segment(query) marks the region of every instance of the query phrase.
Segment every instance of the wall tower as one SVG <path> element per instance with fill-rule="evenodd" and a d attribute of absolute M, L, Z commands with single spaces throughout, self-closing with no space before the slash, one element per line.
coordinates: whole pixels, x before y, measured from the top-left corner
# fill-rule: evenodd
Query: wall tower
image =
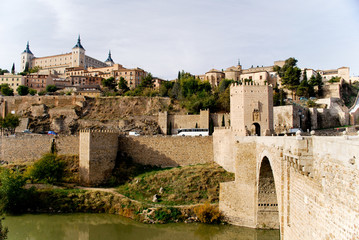
<path fill-rule="evenodd" d="M 271 86 L 265 85 L 255 85 L 252 83 L 245 83 L 241 85 L 232 85 L 230 89 L 230 109 L 231 115 L 230 120 L 232 128 L 236 135 L 243 136 L 255 135 L 260 136 L 270 135 L 273 131 L 273 90 Z"/>

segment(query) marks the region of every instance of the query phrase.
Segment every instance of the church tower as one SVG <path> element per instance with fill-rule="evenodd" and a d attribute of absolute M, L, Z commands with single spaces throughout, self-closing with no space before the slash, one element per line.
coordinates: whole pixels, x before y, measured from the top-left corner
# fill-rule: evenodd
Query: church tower
<path fill-rule="evenodd" d="M 111 51 L 109 51 L 108 57 L 106 61 L 104 62 L 109 66 L 113 66 L 114 64 L 114 62 L 111 57 Z"/>
<path fill-rule="evenodd" d="M 22 52 L 21 57 L 21 62 L 20 67 L 21 65 L 20 71 L 23 72 L 26 68 L 29 69 L 33 67 L 32 64 L 32 60 L 34 57 L 33 53 L 30 51 L 29 46 L 29 42 L 27 42 L 27 44 L 26 49 Z"/>
<path fill-rule="evenodd" d="M 84 67 L 86 66 L 85 59 L 85 50 L 83 46 L 81 44 L 80 35 L 79 35 L 77 43 L 72 49 L 72 67 Z"/>

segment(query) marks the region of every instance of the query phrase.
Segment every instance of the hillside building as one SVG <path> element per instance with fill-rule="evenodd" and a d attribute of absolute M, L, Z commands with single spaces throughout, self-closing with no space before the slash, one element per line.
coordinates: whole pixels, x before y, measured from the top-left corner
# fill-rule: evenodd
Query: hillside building
<path fill-rule="evenodd" d="M 17 93 L 17 89 L 20 85 L 24 85 L 25 84 L 25 80 L 24 76 L 20 75 L 16 75 L 9 73 L 5 73 L 4 75 L 0 75 L 0 85 L 3 84 L 8 84 L 10 88 L 12 88 L 13 89 L 15 94 Z"/>

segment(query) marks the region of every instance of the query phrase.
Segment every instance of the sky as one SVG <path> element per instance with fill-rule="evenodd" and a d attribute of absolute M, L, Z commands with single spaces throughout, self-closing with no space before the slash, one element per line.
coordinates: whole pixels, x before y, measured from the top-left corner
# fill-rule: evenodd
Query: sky
<path fill-rule="evenodd" d="M 170 80 L 177 77 L 178 71 L 184 70 L 193 74 L 203 74 L 213 68 L 220 70 L 237 64 L 239 58 L 243 68 L 254 66 L 271 66 L 277 60 L 284 60 L 290 57 L 297 58 L 299 67 L 317 69 L 334 69 L 344 66 L 350 67 L 350 75 L 359 75 L 359 0 L 184 0 L 21 0 L 0 0 L 0 68 L 11 70 L 13 62 L 19 70 L 21 52 L 25 49 L 27 40 L 35 57 L 40 57 L 70 52 L 80 34 L 82 44 L 86 50 L 86 55 L 105 61 L 110 49 L 114 61 L 128 68 L 139 67 L 157 77 Z"/>

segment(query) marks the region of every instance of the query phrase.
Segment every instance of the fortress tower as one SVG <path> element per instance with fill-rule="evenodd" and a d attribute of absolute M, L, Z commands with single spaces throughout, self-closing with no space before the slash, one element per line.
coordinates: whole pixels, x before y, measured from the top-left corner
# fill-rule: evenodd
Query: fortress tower
<path fill-rule="evenodd" d="M 252 83 L 247 83 L 240 85 L 232 85 L 230 89 L 230 110 L 231 114 L 230 119 L 232 129 L 237 136 L 245 136 L 254 135 L 261 136 L 270 135 L 273 130 L 273 90 L 271 86 L 265 85 L 249 85 Z"/>
<path fill-rule="evenodd" d="M 85 50 L 83 46 L 82 47 L 80 37 L 79 35 L 77 43 L 72 49 L 72 67 L 81 67 L 85 66 Z"/>
<path fill-rule="evenodd" d="M 26 49 L 22 52 L 21 57 L 21 64 L 20 71 L 23 72 L 25 70 L 26 66 L 30 69 L 31 67 L 32 69 L 32 60 L 34 57 L 33 53 L 30 51 L 29 46 L 29 42 L 27 42 L 27 44 Z"/>
<path fill-rule="evenodd" d="M 115 64 L 113 60 L 112 59 L 111 55 L 111 51 L 109 51 L 108 57 L 105 62 L 108 66 L 113 66 Z"/>

